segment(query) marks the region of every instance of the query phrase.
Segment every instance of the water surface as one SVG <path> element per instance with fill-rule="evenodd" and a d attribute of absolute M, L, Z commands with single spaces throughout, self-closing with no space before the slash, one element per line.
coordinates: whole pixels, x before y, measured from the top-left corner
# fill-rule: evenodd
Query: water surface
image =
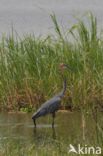
<path fill-rule="evenodd" d="M 36 132 L 34 132 L 34 127 L 33 122 L 31 118 L 32 114 L 28 114 L 8 113 L 1 113 L 0 116 L 0 139 L 13 138 L 27 139 L 32 140 L 33 136 L 43 135 L 44 136 L 51 137 L 52 139 L 53 133 L 54 131 L 53 131 L 51 126 L 52 118 L 51 116 L 47 116 L 37 119 L 37 125 Z M 58 139 L 61 137 L 65 140 L 73 139 L 71 140 L 74 141 L 76 140 L 77 142 L 83 139 L 82 137 L 83 129 L 82 121 L 82 117 L 80 112 L 76 112 L 70 113 L 72 112 L 66 112 L 62 113 L 58 112 L 55 120 L 55 135 Z M 86 126 L 85 124 L 86 134 L 85 132 L 87 139 L 92 140 L 89 138 L 94 138 L 95 140 L 95 136 L 94 134 L 96 133 L 94 120 L 92 119 L 91 115 L 86 115 Z"/>
<path fill-rule="evenodd" d="M 44 151 L 44 155 L 53 155 L 53 152 L 58 154 L 56 155 L 67 155 L 69 146 L 71 144 L 77 147 L 79 145 L 77 144 L 85 145 L 89 145 L 93 146 L 101 144 L 103 141 L 102 133 L 102 129 L 99 130 L 95 122 L 94 121 L 93 116 L 90 114 L 86 113 L 84 117 L 81 112 L 58 112 L 55 121 L 55 126 L 53 130 L 51 125 L 52 119 L 50 115 L 48 116 L 42 117 L 37 120 L 37 128 L 35 129 L 31 118 L 32 114 L 28 113 L 0 113 L 0 154 L 7 156 L 12 153 L 12 155 L 21 155 L 22 153 L 28 156 L 30 153 L 30 156 L 34 155 L 38 154 L 36 155 L 42 156 Z M 102 115 L 100 112 L 97 117 L 97 121 L 99 126 L 101 126 L 103 121 Z"/>

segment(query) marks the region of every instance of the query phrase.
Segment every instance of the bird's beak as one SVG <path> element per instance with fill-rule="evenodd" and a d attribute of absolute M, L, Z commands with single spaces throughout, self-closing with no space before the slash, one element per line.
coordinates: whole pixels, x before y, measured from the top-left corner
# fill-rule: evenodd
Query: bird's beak
<path fill-rule="evenodd" d="M 64 64 L 64 69 L 65 67 L 68 71 L 72 71 L 71 67 L 67 64 Z"/>

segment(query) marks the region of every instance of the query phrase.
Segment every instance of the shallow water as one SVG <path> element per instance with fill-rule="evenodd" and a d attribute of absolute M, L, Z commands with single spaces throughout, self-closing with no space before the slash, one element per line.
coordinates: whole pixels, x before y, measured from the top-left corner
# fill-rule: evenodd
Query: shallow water
<path fill-rule="evenodd" d="M 101 0 L 54 0 L 50 1 L 52 0 L 0 0 L 0 34 L 2 33 L 6 33 L 8 34 L 11 30 L 11 26 L 13 26 L 16 31 L 21 35 L 21 34 L 30 33 L 34 32 L 35 35 L 45 35 L 49 33 L 53 33 L 54 27 L 53 29 L 53 24 L 50 18 L 50 14 L 54 12 L 55 12 L 59 22 L 64 28 L 68 28 L 69 27 L 74 23 L 76 22 L 75 18 L 72 16 L 77 16 L 81 17 L 84 13 L 88 11 L 92 11 L 97 18 L 98 18 L 98 22 L 101 28 L 103 25 L 103 1 Z"/>
<path fill-rule="evenodd" d="M 37 119 L 37 128 L 35 129 L 31 118 L 32 114 L 28 113 L 0 113 L 0 154 L 3 155 L 8 156 L 10 153 L 10 156 L 15 155 L 21 155 L 21 154 L 29 156 L 35 155 L 39 156 L 48 155 L 54 155 L 54 153 L 57 153 L 57 155 L 68 155 L 68 149 L 70 144 L 71 144 L 77 147 L 79 145 L 77 144 L 86 145 L 90 145 L 94 146 L 99 144 L 103 143 L 103 136 L 102 138 L 103 133 L 98 131 L 97 127 L 91 114 L 87 113 L 86 114 L 82 116 L 81 112 L 59 112 L 56 114 L 55 125 L 54 129 L 53 130 L 51 125 L 52 119 L 50 115 Z M 103 120 L 102 115 L 100 112 L 97 117 L 98 117 L 98 123 L 101 127 L 102 124 L 101 124 Z M 86 120 L 81 120 L 84 118 Z"/>
<path fill-rule="evenodd" d="M 65 141 L 70 139 L 73 141 L 70 143 L 81 141 L 83 140 L 83 131 L 82 116 L 80 112 L 72 112 L 74 113 L 68 112 L 58 112 L 55 121 L 55 126 L 54 131 L 51 126 L 52 119 L 50 115 L 37 119 L 37 127 L 35 131 L 34 127 L 33 122 L 31 118 L 32 114 L 27 114 L 9 113 L 1 113 L 0 116 L 0 140 L 2 140 L 8 138 L 13 138 L 26 139 L 30 141 L 35 136 L 42 136 L 42 135 L 50 138 L 52 138 L 54 134 L 55 136 L 58 140 L 61 136 Z M 96 132 L 94 120 L 93 121 L 92 116 L 87 114 L 85 120 L 86 124 L 85 125 L 85 130 L 86 130 L 85 134 L 85 138 L 91 142 L 91 138 L 93 139 L 92 141 L 96 139 Z"/>

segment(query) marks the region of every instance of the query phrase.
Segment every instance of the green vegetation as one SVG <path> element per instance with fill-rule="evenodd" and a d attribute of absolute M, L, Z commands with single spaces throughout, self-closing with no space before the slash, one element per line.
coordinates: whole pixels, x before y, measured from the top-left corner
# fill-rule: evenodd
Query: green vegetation
<path fill-rule="evenodd" d="M 66 144 L 64 144 L 60 142 L 57 140 L 53 141 L 55 140 L 49 140 L 48 144 L 45 145 L 45 141 L 44 140 L 44 144 L 40 145 L 39 147 L 35 144 L 31 144 L 27 145 L 21 141 L 17 142 L 19 141 L 16 142 L 12 140 L 9 140 L 6 144 L 5 142 L 2 148 L 2 152 L 1 150 L 0 153 L 2 156 L 15 156 L 13 155 L 18 156 L 35 156 L 33 155 L 38 156 L 73 156 L 78 155 L 82 156 L 84 154 L 80 154 L 71 153 L 67 152 L 69 151 L 69 146 Z M 94 156 L 98 156 L 96 155 L 102 156 L 102 154 L 85 154 L 84 155 L 88 156 L 90 155 Z M 90 148 L 92 146 L 91 144 Z M 85 145 L 84 146 L 85 148 Z M 97 146 L 98 148 L 98 145 Z"/>
<path fill-rule="evenodd" d="M 83 20 L 78 19 L 77 24 L 73 25 L 71 29 L 64 33 L 61 29 L 57 22 L 55 15 L 50 16 L 54 22 L 54 26 L 57 36 L 48 36 L 45 38 L 37 38 L 33 35 L 24 36 L 22 39 L 12 31 L 12 35 L 8 37 L 3 36 L 0 42 L 0 109 L 9 110 L 21 110 L 21 108 L 26 107 L 28 108 L 27 112 L 33 109 L 32 108 L 36 109 L 40 104 L 52 96 L 59 91 L 62 87 L 62 80 L 58 71 L 58 64 L 61 62 L 67 63 L 72 68 L 73 72 L 65 73 L 68 78 L 68 85 L 67 92 L 63 104 L 69 105 L 70 102 L 74 108 L 78 108 L 82 107 L 87 109 L 96 106 L 101 106 L 103 102 L 103 39 L 102 34 L 97 33 L 97 22 L 95 17 L 91 13 L 88 15 L 86 24 Z"/>
<path fill-rule="evenodd" d="M 11 139 L 6 142 L 6 140 L 3 144 L 2 142 L 2 150 L 0 152 L 1 155 L 4 156 L 20 156 L 18 155 L 23 156 L 49 156 L 47 155 L 52 156 L 64 156 L 68 155 L 68 151 L 67 146 L 63 145 L 63 143 L 58 141 L 59 140 L 48 139 L 46 142 L 45 140 L 38 145 L 38 143 L 34 144 L 36 143 L 31 143 L 29 144 L 21 142 L 23 141 L 19 141 Z"/>

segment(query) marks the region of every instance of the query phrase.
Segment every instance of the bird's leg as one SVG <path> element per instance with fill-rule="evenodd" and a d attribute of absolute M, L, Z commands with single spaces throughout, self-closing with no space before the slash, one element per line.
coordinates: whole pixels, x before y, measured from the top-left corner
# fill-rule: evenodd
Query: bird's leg
<path fill-rule="evenodd" d="M 56 139 L 56 136 L 55 127 L 52 127 L 52 135 L 53 139 Z"/>
<path fill-rule="evenodd" d="M 36 121 L 37 120 L 33 119 L 34 125 L 36 129 Z"/>
<path fill-rule="evenodd" d="M 52 124 L 52 128 L 54 128 L 54 124 L 55 112 L 53 112 L 52 115 L 53 119 Z"/>

